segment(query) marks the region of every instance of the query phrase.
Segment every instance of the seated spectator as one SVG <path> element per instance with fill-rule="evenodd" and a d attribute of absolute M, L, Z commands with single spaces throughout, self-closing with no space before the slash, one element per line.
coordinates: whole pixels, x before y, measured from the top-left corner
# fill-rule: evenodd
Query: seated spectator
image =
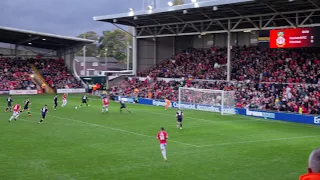
<path fill-rule="evenodd" d="M 244 47 L 233 47 L 232 52 L 231 69 L 231 79 L 239 81 L 262 82 L 295 83 L 318 84 L 320 81 L 320 72 L 317 70 L 320 69 L 320 63 L 317 51 L 310 49 L 265 49 L 254 46 L 250 47 L 242 46 Z M 227 75 L 226 71 L 227 55 L 227 48 L 212 48 L 210 49 L 189 49 L 179 53 L 173 57 L 159 63 L 155 66 L 140 73 L 139 76 L 145 77 L 151 75 L 158 77 L 173 78 L 179 78 L 183 77 L 188 78 L 214 80 L 225 80 Z"/>
<path fill-rule="evenodd" d="M 16 58 L 1 58 L 0 61 L 0 90 L 6 91 L 13 90 L 35 90 L 36 86 L 31 77 L 32 73 L 31 69 L 28 64 L 28 62 L 29 61 Z"/>
<path fill-rule="evenodd" d="M 300 175 L 300 180 L 320 180 L 320 149 L 313 150 L 309 157 L 308 164 L 308 173 L 301 176 Z"/>
<path fill-rule="evenodd" d="M 234 90 L 235 92 L 234 100 L 237 107 L 246 108 L 279 111 L 291 113 L 297 113 L 300 111 L 301 114 L 320 114 L 320 104 L 318 100 L 320 97 L 320 85 L 303 85 L 276 83 L 271 83 L 237 82 L 227 83 L 223 81 L 208 81 L 190 80 L 190 79 L 178 81 L 158 81 L 151 83 L 146 83 L 136 78 L 131 79 L 128 79 L 122 82 L 119 86 L 113 87 L 113 94 L 122 94 L 122 95 L 135 97 L 134 92 L 135 88 L 139 89 L 138 97 L 145 98 L 162 99 L 167 98 L 172 101 L 177 101 L 179 92 L 179 87 L 183 87 L 218 90 Z M 184 95 L 182 99 L 183 102 L 188 102 L 195 98 Z M 219 103 L 217 102 L 213 102 L 203 101 L 203 103 Z"/>
<path fill-rule="evenodd" d="M 83 87 L 81 83 L 81 81 L 77 80 L 68 70 L 63 61 L 59 60 L 51 59 L 42 59 L 38 60 L 32 60 L 34 64 L 41 74 L 52 88 L 56 89 L 73 88 L 81 88 Z"/>

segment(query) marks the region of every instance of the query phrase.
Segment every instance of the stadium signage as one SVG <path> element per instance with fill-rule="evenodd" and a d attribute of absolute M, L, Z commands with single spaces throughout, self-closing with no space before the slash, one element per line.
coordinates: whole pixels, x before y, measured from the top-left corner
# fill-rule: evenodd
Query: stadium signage
<path fill-rule="evenodd" d="M 79 89 L 57 89 L 57 93 L 84 93 L 87 91 L 83 88 Z"/>
<path fill-rule="evenodd" d="M 291 122 L 309 124 L 313 124 L 320 125 L 320 117 L 310 116 L 312 115 L 297 114 L 291 113 L 275 112 L 271 112 L 260 110 L 252 110 L 240 108 L 229 108 L 227 107 L 222 109 L 224 113 L 225 112 L 229 114 L 235 114 L 247 116 L 251 116 L 259 118 L 266 118 L 276 120 Z M 213 112 L 220 112 L 221 108 L 220 106 L 216 107 L 200 105 L 182 104 L 181 103 L 181 108 L 187 109 L 198 110 L 203 110 Z M 162 100 L 155 100 L 144 98 L 139 98 L 139 104 L 146 105 L 160 106 L 164 106 L 165 102 Z M 172 104 L 171 104 L 173 108 L 178 108 L 178 103 L 176 102 L 172 102 Z M 125 100 L 129 100 L 126 102 L 130 102 L 135 98 L 126 97 Z M 116 100 L 120 99 L 116 96 Z"/>
<path fill-rule="evenodd" d="M 134 101 L 134 99 L 132 98 L 121 98 L 121 100 L 123 100 L 125 102 L 133 103 Z"/>
<path fill-rule="evenodd" d="M 271 113 L 259 111 L 251 111 L 248 109 L 246 109 L 246 115 L 249 116 L 261 117 L 266 118 L 275 119 L 275 113 Z"/>
<path fill-rule="evenodd" d="M 38 94 L 38 91 L 36 90 L 11 90 L 10 89 L 9 94 L 14 95 L 31 95 Z"/>
<path fill-rule="evenodd" d="M 9 91 L 0 91 L 0 94 L 9 94 Z"/>
<path fill-rule="evenodd" d="M 320 124 L 320 117 L 314 117 L 314 124 Z"/>

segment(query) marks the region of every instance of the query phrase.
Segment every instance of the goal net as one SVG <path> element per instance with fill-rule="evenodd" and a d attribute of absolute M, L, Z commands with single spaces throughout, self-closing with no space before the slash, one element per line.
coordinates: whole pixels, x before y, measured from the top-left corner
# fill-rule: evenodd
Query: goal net
<path fill-rule="evenodd" d="M 205 111 L 216 112 L 220 113 L 223 115 L 231 114 L 235 114 L 235 92 L 233 91 L 214 90 L 208 89 L 202 89 L 192 88 L 180 87 L 179 89 L 178 106 L 179 108 L 184 109 L 192 109 Z"/>

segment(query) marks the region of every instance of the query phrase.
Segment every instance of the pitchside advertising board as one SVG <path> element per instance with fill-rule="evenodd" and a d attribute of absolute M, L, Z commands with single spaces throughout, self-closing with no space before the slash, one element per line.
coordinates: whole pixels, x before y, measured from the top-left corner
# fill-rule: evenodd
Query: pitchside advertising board
<path fill-rule="evenodd" d="M 271 120 L 276 120 L 308 124 L 315 124 L 320 125 L 320 117 L 311 116 L 307 115 L 295 114 L 276 112 L 272 112 L 260 110 L 253 110 L 238 108 L 225 108 L 224 112 L 230 114 L 236 114 L 255 117 L 259 118 L 263 118 Z M 217 106 L 198 105 L 188 104 L 181 104 L 180 108 L 184 109 L 188 109 L 206 111 L 221 113 L 221 107 Z M 155 100 L 143 98 L 139 98 L 139 104 L 158 106 L 165 106 L 165 102 L 162 100 Z M 121 99 L 125 102 L 130 103 L 134 103 L 134 98 L 128 97 L 121 97 Z M 174 108 L 178 108 L 178 102 L 172 102 L 171 107 Z M 117 102 L 119 100 L 119 96 L 117 96 L 116 98 Z"/>
<path fill-rule="evenodd" d="M 58 94 L 63 93 L 84 93 L 87 91 L 84 89 L 57 89 L 57 93 L 60 93 Z"/>
<path fill-rule="evenodd" d="M 259 32 L 259 39 L 258 37 L 259 46 L 261 47 L 268 48 L 266 47 L 273 48 L 293 48 L 314 47 L 320 47 L 320 27 L 314 27 L 310 28 L 302 28 L 280 29 L 267 31 L 263 31 Z"/>

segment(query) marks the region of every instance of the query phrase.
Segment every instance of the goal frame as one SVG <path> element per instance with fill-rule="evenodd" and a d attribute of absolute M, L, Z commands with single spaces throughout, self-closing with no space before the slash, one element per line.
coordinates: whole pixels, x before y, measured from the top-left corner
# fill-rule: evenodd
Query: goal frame
<path fill-rule="evenodd" d="M 182 103 L 181 99 L 182 89 L 189 90 L 191 90 L 199 92 L 214 92 L 221 93 L 221 100 L 222 98 L 221 102 L 220 113 L 221 115 L 232 114 L 236 114 L 234 113 L 225 113 L 224 110 L 225 103 L 224 99 L 225 95 L 226 92 L 230 92 L 231 91 L 217 90 L 207 89 L 191 88 L 183 87 L 179 87 L 178 94 L 178 108 L 181 109 L 181 101 Z M 233 108 L 235 109 L 235 103 Z M 234 91 L 231 92 L 235 93 Z"/>

